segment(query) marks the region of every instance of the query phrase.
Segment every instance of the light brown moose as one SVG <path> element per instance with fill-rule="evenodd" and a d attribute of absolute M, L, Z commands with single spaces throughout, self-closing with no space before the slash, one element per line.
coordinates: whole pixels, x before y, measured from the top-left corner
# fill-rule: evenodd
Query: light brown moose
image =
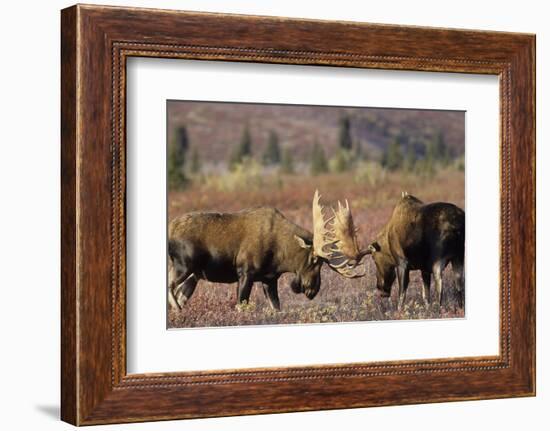
<path fill-rule="evenodd" d="M 222 283 L 237 283 L 237 303 L 248 302 L 254 282 L 261 282 L 266 296 L 274 309 L 279 310 L 278 279 L 284 273 L 294 273 L 290 286 L 295 293 L 302 293 L 312 300 L 320 290 L 321 278 L 320 270 L 324 262 L 344 277 L 352 278 L 365 276 L 365 272 L 358 272 L 357 268 L 362 258 L 368 251 L 359 248 L 352 216 L 348 203 L 344 206 L 338 203 L 338 210 L 333 210 L 333 216 L 326 220 L 318 191 L 316 191 L 312 202 L 313 234 L 291 222 L 278 209 L 265 207 L 245 210 L 234 213 L 199 212 L 186 214 L 172 220 L 169 225 L 168 253 L 169 257 L 169 275 L 168 296 L 171 306 L 181 308 L 190 298 L 200 280 Z"/>

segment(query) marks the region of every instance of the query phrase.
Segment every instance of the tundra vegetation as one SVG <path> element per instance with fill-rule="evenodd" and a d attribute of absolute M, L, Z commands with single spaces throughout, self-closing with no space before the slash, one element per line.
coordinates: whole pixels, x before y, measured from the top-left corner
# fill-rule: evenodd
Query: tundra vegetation
<path fill-rule="evenodd" d="M 323 193 L 323 203 L 328 207 L 338 208 L 338 200 L 347 199 L 353 211 L 358 243 L 363 246 L 370 244 L 385 227 L 403 191 L 407 191 L 426 202 L 450 202 L 464 209 L 464 114 L 425 111 L 403 112 L 396 110 L 340 109 L 329 114 L 321 110 L 312 115 L 305 106 L 286 114 L 286 108 L 263 108 L 259 105 L 203 104 L 196 102 L 169 102 L 168 219 L 172 220 L 190 212 L 235 212 L 260 206 L 276 208 L 287 220 L 309 232 L 313 232 L 312 198 L 317 188 Z M 280 276 L 278 286 L 279 311 L 273 308 L 260 281 L 253 282 L 247 302 L 238 302 L 238 286 L 201 280 L 186 306 L 169 310 L 168 327 L 191 327 L 413 319 L 464 317 L 464 309 L 457 294 L 448 295 L 439 306 L 435 298 L 435 286 L 432 280 L 431 303 L 424 302 L 421 271 L 411 271 L 406 300 L 398 308 L 398 289 L 396 281 L 387 299 L 377 291 L 377 272 L 374 260 L 368 256 L 363 258 L 365 278 L 344 278 L 325 264 L 320 267 L 321 282 L 320 289 L 313 299 L 294 293 L 291 287 L 294 275 L 288 272 Z M 442 291 L 454 291 L 455 278 L 450 264 L 442 273 Z"/>

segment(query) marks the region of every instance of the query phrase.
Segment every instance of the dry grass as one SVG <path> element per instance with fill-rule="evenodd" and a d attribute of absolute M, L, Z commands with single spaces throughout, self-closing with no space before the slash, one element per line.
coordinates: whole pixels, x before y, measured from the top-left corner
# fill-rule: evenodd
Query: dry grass
<path fill-rule="evenodd" d="M 343 278 L 324 265 L 322 272 L 322 282 L 319 294 L 310 302 L 304 295 L 294 295 L 289 286 L 289 278 L 286 274 L 279 280 L 279 293 L 282 311 L 278 312 L 271 310 L 260 285 L 256 284 L 253 289 L 249 304 L 236 307 L 236 285 L 219 284 L 200 281 L 191 299 L 181 311 L 169 311 L 169 328 L 182 327 L 193 327 L 359 321 L 384 320 L 448 318 L 464 316 L 464 309 L 457 306 L 456 294 L 449 267 L 444 274 L 443 288 L 447 296 L 441 309 L 424 306 L 421 296 L 421 277 L 417 271 L 412 273 L 405 308 L 399 312 L 396 308 L 396 285 L 390 299 L 379 298 L 375 288 L 375 268 L 371 258 L 366 258 L 367 277 L 351 280 Z M 307 229 L 311 229 L 311 216 L 310 205 L 314 190 L 318 188 L 323 195 L 324 202 L 330 203 L 346 197 L 350 202 L 359 231 L 360 244 L 365 244 L 372 239 L 387 220 L 401 192 L 405 190 L 425 201 L 448 201 L 464 207 L 464 173 L 452 170 L 440 172 L 432 178 L 427 178 L 404 174 L 384 174 L 384 178 L 373 181 L 359 181 L 353 173 L 325 175 L 313 178 L 305 175 L 286 176 L 272 175 L 261 175 L 258 186 L 250 177 L 243 183 L 247 186 L 222 190 L 210 180 L 205 180 L 187 190 L 169 195 L 169 218 L 185 212 L 205 210 L 234 211 L 253 206 L 266 205 L 277 207 L 291 220 Z"/>

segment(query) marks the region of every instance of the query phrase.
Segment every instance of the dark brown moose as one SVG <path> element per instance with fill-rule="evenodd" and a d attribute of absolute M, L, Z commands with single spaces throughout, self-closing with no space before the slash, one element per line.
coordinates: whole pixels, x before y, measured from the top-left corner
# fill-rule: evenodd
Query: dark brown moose
<path fill-rule="evenodd" d="M 423 285 L 422 295 L 425 303 L 430 304 L 430 286 L 432 273 L 435 281 L 436 302 L 441 306 L 443 293 L 442 286 L 442 272 L 450 261 L 452 265 L 456 288 L 459 293 L 459 304 L 462 308 L 464 301 L 464 262 L 465 216 L 464 211 L 453 204 L 440 202 L 425 204 L 415 197 L 404 192 L 394 209 L 390 219 L 378 235 L 375 241 L 368 246 L 368 250 L 372 255 L 377 271 L 377 288 L 383 297 L 389 297 L 396 275 L 398 280 L 398 309 L 402 308 L 404 304 L 411 270 L 421 270 Z"/>
<path fill-rule="evenodd" d="M 362 277 L 366 273 L 357 273 L 356 268 L 368 250 L 360 250 L 357 244 L 356 231 L 349 206 L 340 205 L 331 218 L 325 219 L 317 190 L 313 200 L 312 210 L 314 230 L 313 234 L 289 221 L 277 209 L 263 207 L 232 213 L 221 213 L 199 212 L 186 214 L 172 220 L 169 225 L 169 239 L 168 243 L 169 269 L 168 298 L 171 306 L 181 308 L 191 297 L 200 279 L 220 283 L 238 283 L 237 294 L 238 303 L 248 302 L 254 282 L 261 282 L 266 296 L 274 309 L 280 310 L 278 291 L 278 279 L 284 273 L 295 273 L 290 288 L 296 293 L 304 293 L 307 298 L 313 299 L 319 291 L 321 279 L 320 274 L 321 267 L 325 262 L 334 270 L 348 278 Z"/>

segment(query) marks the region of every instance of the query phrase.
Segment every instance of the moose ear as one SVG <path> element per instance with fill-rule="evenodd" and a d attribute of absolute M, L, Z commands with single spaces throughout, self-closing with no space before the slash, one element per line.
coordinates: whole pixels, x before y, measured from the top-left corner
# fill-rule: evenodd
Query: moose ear
<path fill-rule="evenodd" d="M 371 253 L 377 252 L 381 250 L 379 243 L 376 241 L 375 241 L 370 244 L 369 245 L 367 249 Z"/>
<path fill-rule="evenodd" d="M 306 242 L 304 239 L 297 235 L 294 235 L 294 237 L 300 246 L 301 247 L 305 249 L 311 249 L 312 247 L 312 245 L 307 243 Z"/>

